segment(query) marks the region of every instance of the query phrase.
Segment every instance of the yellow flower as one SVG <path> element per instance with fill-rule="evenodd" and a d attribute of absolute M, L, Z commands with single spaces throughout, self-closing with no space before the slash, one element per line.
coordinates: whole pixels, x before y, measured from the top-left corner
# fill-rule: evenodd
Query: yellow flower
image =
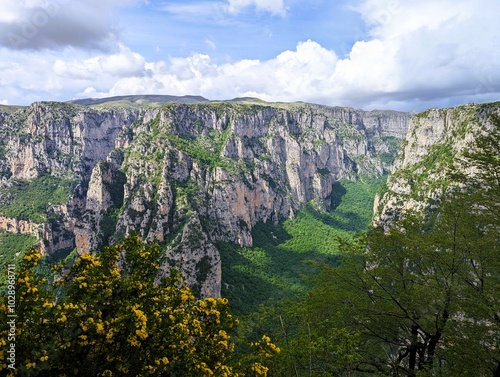
<path fill-rule="evenodd" d="M 114 335 L 113 330 L 111 330 L 106 334 L 106 338 L 109 342 L 113 337 Z"/>
<path fill-rule="evenodd" d="M 104 333 L 104 327 L 102 323 L 97 323 L 96 328 L 96 332 L 99 333 Z"/>
<path fill-rule="evenodd" d="M 147 338 L 148 336 L 148 335 L 146 331 L 141 329 L 142 330 L 136 330 L 136 335 L 143 340 Z"/>
<path fill-rule="evenodd" d="M 67 321 L 67 317 L 63 314 L 61 317 L 56 320 L 56 322 L 61 322 L 63 323 Z"/>
<path fill-rule="evenodd" d="M 129 344 L 135 347 L 139 347 L 141 344 L 141 342 L 137 340 L 138 339 L 134 336 L 127 340 L 127 341 Z"/>
<path fill-rule="evenodd" d="M 125 374 L 128 374 L 129 370 L 128 368 L 122 365 L 118 366 L 117 369 L 121 372 Z"/>
<path fill-rule="evenodd" d="M 156 372 L 156 368 L 152 366 L 149 365 L 145 367 L 146 371 L 151 372 L 149 373 L 154 373 Z"/>
<path fill-rule="evenodd" d="M 253 370 L 256 376 L 267 376 L 268 368 L 259 363 L 254 363 L 252 366 L 252 370 Z"/>

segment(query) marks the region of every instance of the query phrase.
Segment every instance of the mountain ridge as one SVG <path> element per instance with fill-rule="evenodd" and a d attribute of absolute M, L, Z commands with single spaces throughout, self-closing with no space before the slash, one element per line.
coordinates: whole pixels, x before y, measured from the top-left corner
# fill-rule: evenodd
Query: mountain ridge
<path fill-rule="evenodd" d="M 93 106 L 106 104 L 109 105 L 115 102 L 119 102 L 118 106 L 128 102 L 142 106 L 152 105 L 153 106 L 160 106 L 170 102 L 189 103 L 199 103 L 208 102 L 209 100 L 201 96 L 191 95 L 178 96 L 170 95 L 124 95 L 122 96 L 117 96 L 98 98 L 86 98 L 70 100 L 66 102 L 84 106 Z"/>

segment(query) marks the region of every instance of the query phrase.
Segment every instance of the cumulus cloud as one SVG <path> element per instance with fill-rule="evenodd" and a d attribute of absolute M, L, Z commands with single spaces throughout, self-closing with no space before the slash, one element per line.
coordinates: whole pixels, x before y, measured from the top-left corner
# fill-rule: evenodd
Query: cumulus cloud
<path fill-rule="evenodd" d="M 339 58 L 334 51 L 310 40 L 299 43 L 294 51 L 286 51 L 269 60 L 244 60 L 218 65 L 207 55 L 195 54 L 185 58 L 174 58 L 164 64 L 161 70 L 151 69 L 151 76 L 117 81 L 108 94 L 126 94 L 127 89 L 139 92 L 149 86 L 162 93 L 183 94 L 192 93 L 211 98 L 225 98 L 252 95 L 268 100 L 294 101 L 299 100 L 368 108 L 387 108 L 392 106 L 404 110 L 420 109 L 430 106 L 449 106 L 465 102 L 478 102 L 497 99 L 500 91 L 500 50 L 497 37 L 500 33 L 500 25 L 493 20 L 494 9 L 500 9 L 493 0 L 483 0 L 482 8 L 472 7 L 469 1 L 438 2 L 423 0 L 418 2 L 367 0 L 357 10 L 370 28 L 369 39 L 355 42 L 347 57 Z"/>
<path fill-rule="evenodd" d="M 429 0 L 414 1 L 366 0 L 358 10 L 371 29 L 371 40 L 355 44 L 348 60 L 345 64 L 346 73 L 358 78 L 362 77 L 362 71 L 369 71 L 372 78 L 378 76 L 379 88 L 382 83 L 387 83 L 382 97 L 403 101 L 413 101 L 428 105 L 440 98 L 443 104 L 459 96 L 465 101 L 474 101 L 481 98 L 483 93 L 490 92 L 493 99 L 500 91 L 500 78 L 498 74 L 500 66 L 500 54 L 498 36 L 500 32 L 500 27 L 494 16 L 500 11 L 500 4 L 492 0 L 481 0 L 477 2 L 444 0 L 437 2 Z M 383 57 L 376 52 L 384 49 Z M 353 54 L 360 46 L 362 50 L 357 54 Z"/>
<path fill-rule="evenodd" d="M 88 59 L 67 61 L 58 58 L 54 63 L 53 68 L 53 72 L 60 77 L 64 77 L 72 79 L 76 79 L 91 80 L 97 77 L 106 76 L 120 77 L 139 76 L 145 72 L 145 60 L 140 54 L 133 52 L 124 46 L 120 46 L 121 48 L 120 52 L 112 54 L 93 57 Z"/>
<path fill-rule="evenodd" d="M 266 100 L 297 100 L 314 96 L 319 98 L 319 93 L 328 89 L 325 85 L 338 59 L 334 52 L 326 49 L 314 41 L 309 40 L 298 44 L 296 50 L 283 52 L 273 59 L 267 61 L 253 60 L 242 60 L 237 62 L 218 65 L 206 54 L 194 54 L 187 58 L 172 58 L 166 63 L 150 65 L 148 69 L 149 75 L 142 77 L 131 77 L 118 80 L 110 91 L 101 95 L 117 95 L 129 93 L 142 93 L 151 92 L 182 95 L 187 93 L 200 94 L 208 98 L 227 98 L 241 96 L 258 96 Z"/>
<path fill-rule="evenodd" d="M 467 0 L 421 0 L 417 2 L 406 0 L 365 0 L 356 9 L 368 27 L 367 38 L 354 43 L 348 56 L 339 57 L 335 51 L 312 40 L 300 41 L 294 49 L 285 51 L 268 60 L 246 59 L 221 63 L 207 54 L 194 53 L 186 57 L 170 57 L 162 61 L 148 61 L 141 55 L 122 45 L 112 51 L 90 56 L 70 51 L 42 55 L 31 52 L 27 54 L 8 49 L 0 50 L 4 63 L 0 62 L 0 98 L 9 98 L 9 103 L 15 103 L 16 98 L 26 101 L 36 97 L 49 98 L 56 92 L 61 99 L 133 94 L 166 94 L 177 95 L 196 94 L 211 99 L 225 99 L 243 96 L 254 96 L 270 101 L 306 101 L 334 105 L 343 105 L 361 108 L 392 108 L 402 110 L 420 110 L 435 106 L 446 107 L 468 102 L 480 102 L 498 100 L 500 96 L 500 26 L 495 17 L 500 11 L 500 4 L 495 0 L 479 0 L 473 4 Z M 268 6 L 267 11 L 284 9 L 282 1 L 266 2 L 240 0 L 231 2 L 235 12 L 245 6 Z M 12 12 L 7 12 L 0 17 L 0 23 L 12 18 Z M 208 38 L 204 41 L 210 46 L 212 40 Z M 24 95 L 28 90 L 31 97 Z"/>
<path fill-rule="evenodd" d="M 0 15 L 0 45 L 15 50 L 31 50 L 54 49 L 71 46 L 72 47 L 106 50 L 111 49 L 119 38 L 120 32 L 110 13 L 119 6 L 132 5 L 141 1 L 137 0 L 127 0 L 123 1 L 113 0 L 27 0 L 23 1 L 15 0 L 2 0 L 2 11 Z"/>

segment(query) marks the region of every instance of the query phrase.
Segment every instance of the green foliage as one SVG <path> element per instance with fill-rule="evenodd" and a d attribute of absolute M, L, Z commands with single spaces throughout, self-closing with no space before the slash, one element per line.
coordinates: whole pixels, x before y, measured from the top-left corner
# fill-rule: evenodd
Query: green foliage
<path fill-rule="evenodd" d="M 219 134 L 214 131 L 217 135 L 213 139 L 213 144 L 207 139 L 202 137 L 193 139 L 187 139 L 172 133 L 167 134 L 167 138 L 171 141 L 175 148 L 184 152 L 203 165 L 212 168 L 221 167 L 225 169 L 225 170 L 234 171 L 234 162 L 230 159 L 221 155 L 222 144 L 227 136 L 225 133 Z"/>
<path fill-rule="evenodd" d="M 195 181 L 190 180 L 182 182 L 174 182 L 176 201 L 176 206 L 180 208 L 181 207 L 186 206 L 195 207 L 200 204 L 200 199 L 201 189 Z"/>
<path fill-rule="evenodd" d="M 117 208 L 109 208 L 107 212 L 104 215 L 102 220 L 100 224 L 100 232 L 102 235 L 104 245 L 105 244 L 109 244 L 110 238 L 114 235 L 116 231 L 116 227 L 121 210 Z"/>
<path fill-rule="evenodd" d="M 0 290 L 3 290 L 6 284 L 6 277 L 3 271 L 6 271 L 6 266 L 9 264 L 17 264 L 23 257 L 25 249 L 32 246 L 37 243 L 38 240 L 34 236 L 26 234 L 21 234 L 7 233 L 0 229 L 0 268 L 2 272 L 0 275 Z"/>
<path fill-rule="evenodd" d="M 390 167 L 393 162 L 400 148 L 402 141 L 400 138 L 391 136 L 387 136 L 379 138 L 372 138 L 372 143 L 377 144 L 384 143 L 387 147 L 387 152 L 383 152 L 378 155 L 382 163 L 386 167 Z"/>
<path fill-rule="evenodd" d="M 0 112 L 10 114 L 15 112 L 21 109 L 22 109 L 26 108 L 24 106 L 10 105 L 0 105 Z"/>
<path fill-rule="evenodd" d="M 365 231 L 370 224 L 375 193 L 378 187 L 385 182 L 385 177 L 379 178 L 362 177 L 357 181 L 340 180 L 334 185 L 332 197 L 333 208 L 329 213 L 319 209 L 311 202 L 298 212 L 294 220 L 287 220 L 277 225 L 270 223 L 257 223 L 252 231 L 254 248 L 243 248 L 225 243 L 218 244 L 222 259 L 223 295 L 229 298 L 235 312 L 247 314 L 257 309 L 259 305 L 271 298 L 278 301 L 286 298 L 297 297 L 304 294 L 308 288 L 306 277 L 318 271 L 314 262 L 321 262 L 335 263 L 339 250 L 336 238 L 351 239 L 357 233 Z"/>
<path fill-rule="evenodd" d="M 384 230 L 374 229 L 353 241 L 341 241 L 341 265 L 325 265 L 305 300 L 262 311 L 258 314 L 272 313 L 274 322 L 279 318 L 281 326 L 269 332 L 284 350 L 270 369 L 275 375 L 316 376 L 406 376 L 411 377 L 434 376 L 497 376 L 500 372 L 500 355 L 497 348 L 500 343 L 500 261 L 499 257 L 500 205 L 499 177 L 500 165 L 500 118 L 493 114 L 489 116 L 493 126 L 486 135 L 480 136 L 463 161 L 464 172 L 455 172 L 446 178 L 462 183 L 459 189 L 448 188 L 432 209 L 421 213 L 406 213 L 404 218 Z M 275 335 L 280 331 L 284 334 L 281 338 Z M 273 318 L 261 315 L 261 319 Z"/>
<path fill-rule="evenodd" d="M 34 222 L 43 223 L 47 221 L 47 210 L 51 205 L 62 204 L 67 202 L 73 190 L 74 185 L 74 181 L 45 175 L 30 181 L 21 180 L 15 181 L 13 186 L 1 189 L 1 194 L 8 199 L 4 200 L 0 203 L 0 214 L 8 217 L 26 220 L 30 220 Z"/>
<path fill-rule="evenodd" d="M 265 337 L 250 346 L 254 349 L 238 362 L 232 360 L 234 345 L 228 332 L 237 325 L 237 320 L 229 311 L 228 300 L 221 298 L 196 299 L 190 289 L 183 285 L 180 275 L 174 270 L 169 271 L 169 275 L 159 275 L 164 256 L 159 245 L 143 243 L 135 235 L 116 245 L 103 248 L 100 253 L 80 256 L 68 270 L 63 271 L 60 264 L 56 289 L 34 273 L 41 256 L 36 249 L 29 249 L 20 263 L 15 275 L 16 313 L 16 369 L 9 372 L 9 376 L 63 375 L 102 376 L 124 375 L 183 376 L 244 376 L 246 370 L 253 376 L 264 376 L 268 369 L 261 363 L 280 350 Z M 0 368 L 5 370 L 8 364 L 6 348 L 10 326 L 3 320 L 0 329 Z M 5 317 L 10 310 L 6 300 L 0 303 L 0 312 Z"/>
<path fill-rule="evenodd" d="M 358 353 L 355 369 L 388 375 L 416 376 L 417 372 L 427 375 L 453 376 L 460 375 L 488 375 L 498 367 L 495 350 L 490 345 L 499 343 L 498 315 L 500 303 L 495 294 L 500 288 L 498 250 L 498 222 L 494 228 L 482 213 L 477 212 L 468 197 L 456 196 L 442 202 L 440 210 L 427 219 L 420 215 L 409 216 L 386 232 L 374 231 L 365 239 L 343 246 L 343 266 L 325 268 L 315 288 L 310 292 L 304 306 L 310 316 L 318 316 L 323 321 L 332 321 L 330 315 L 338 314 L 331 326 L 359 336 Z"/>

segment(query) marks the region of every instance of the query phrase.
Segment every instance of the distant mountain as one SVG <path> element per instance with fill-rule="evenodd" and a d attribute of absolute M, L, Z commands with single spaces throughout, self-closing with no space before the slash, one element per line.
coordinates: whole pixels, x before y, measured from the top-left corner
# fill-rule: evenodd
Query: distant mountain
<path fill-rule="evenodd" d="M 157 106 L 175 102 L 180 103 L 201 103 L 209 101 L 205 98 L 200 96 L 184 95 L 186 96 L 157 95 L 129 95 L 125 96 L 118 96 L 102 98 L 87 98 L 68 101 L 68 102 L 80 105 L 87 106 L 118 107 L 136 107 Z"/>

